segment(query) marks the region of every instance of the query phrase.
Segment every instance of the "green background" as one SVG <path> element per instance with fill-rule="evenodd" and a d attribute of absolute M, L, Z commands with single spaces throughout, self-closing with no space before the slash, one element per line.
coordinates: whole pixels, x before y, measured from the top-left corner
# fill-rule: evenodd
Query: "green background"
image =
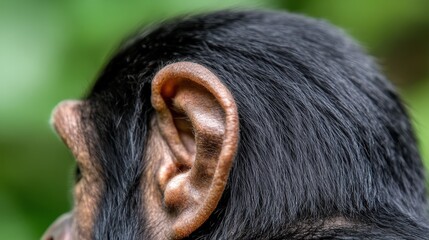
<path fill-rule="evenodd" d="M 215 1 L 187 0 L 127 1 L 66 0 L 62 1 L 0 0 L 0 239 L 38 239 L 43 231 L 56 216 L 70 208 L 71 202 L 71 178 L 74 161 L 69 152 L 55 135 L 49 124 L 50 111 L 62 99 L 78 98 L 84 94 L 121 40 L 142 25 L 184 13 L 193 13 L 229 7 L 238 8 L 269 8 L 284 9 L 327 20 L 344 29 L 364 46 L 368 52 L 376 57 L 386 73 L 399 89 L 412 115 L 424 157 L 429 165 L 429 58 L 429 1 L 415 0 L 303 1 L 260 0 L 234 1 L 219 0 Z"/>

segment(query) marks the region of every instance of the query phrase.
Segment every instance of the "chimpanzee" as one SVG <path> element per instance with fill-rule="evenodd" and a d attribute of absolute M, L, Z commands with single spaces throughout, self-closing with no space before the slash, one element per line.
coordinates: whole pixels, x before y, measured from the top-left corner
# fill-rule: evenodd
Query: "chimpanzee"
<path fill-rule="evenodd" d="M 143 31 L 124 43 L 104 69 L 90 92 L 82 101 L 63 101 L 54 110 L 52 122 L 59 135 L 75 156 L 77 163 L 73 210 L 59 219 L 45 234 L 45 239 L 429 239 L 429 232 L 424 171 L 409 118 L 394 88 L 379 71 L 373 59 L 343 33 L 326 22 L 284 12 L 257 10 L 225 10 L 212 13 L 177 18 Z"/>

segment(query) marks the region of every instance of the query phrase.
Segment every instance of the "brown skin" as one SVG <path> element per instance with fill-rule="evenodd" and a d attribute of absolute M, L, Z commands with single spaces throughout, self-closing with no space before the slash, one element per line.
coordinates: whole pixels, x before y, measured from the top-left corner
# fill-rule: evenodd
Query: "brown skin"
<path fill-rule="evenodd" d="M 157 239 L 180 239 L 188 236 L 205 222 L 215 209 L 223 193 L 237 148 L 239 133 L 239 123 L 237 109 L 233 98 L 229 91 L 213 73 L 203 66 L 189 62 L 178 62 L 166 66 L 157 73 L 152 82 L 152 105 L 156 111 L 149 136 L 146 157 L 141 161 L 148 161 L 148 170 L 143 175 L 141 188 L 144 195 L 144 208 L 150 228 Z M 73 153 L 82 169 L 82 179 L 75 187 L 75 208 L 70 216 L 53 224 L 42 239 L 89 239 L 96 214 L 95 210 L 101 196 L 102 183 L 99 179 L 100 170 L 93 162 L 88 151 L 90 147 L 83 138 L 81 129 L 79 108 L 85 107 L 85 103 L 68 101 L 60 104 L 53 113 L 53 124 L 58 133 Z"/>
<path fill-rule="evenodd" d="M 80 181 L 76 183 L 73 190 L 74 202 L 74 209 L 69 213 L 62 216 L 54 222 L 41 239 L 89 239 L 96 213 L 96 207 L 99 201 L 103 184 L 100 180 L 100 169 L 91 159 L 89 152 L 89 146 L 83 138 L 83 126 L 81 125 L 80 110 L 87 106 L 81 101 L 69 101 L 62 102 L 54 109 L 51 120 L 55 129 L 65 144 L 69 147 L 77 162 L 82 172 L 82 177 Z M 89 128 L 92 126 L 85 126 Z"/>

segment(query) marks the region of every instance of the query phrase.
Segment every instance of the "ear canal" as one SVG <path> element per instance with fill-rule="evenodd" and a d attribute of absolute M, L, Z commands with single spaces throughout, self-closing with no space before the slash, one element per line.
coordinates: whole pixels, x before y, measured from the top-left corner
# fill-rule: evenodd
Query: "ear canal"
<path fill-rule="evenodd" d="M 235 102 L 231 94 L 218 77 L 205 67 L 196 63 L 186 62 L 181 62 L 167 65 L 157 73 L 152 82 L 152 104 L 156 111 L 158 127 L 163 138 L 169 147 L 173 161 L 162 163 L 158 172 L 158 183 L 162 192 L 165 211 L 172 223 L 170 236 L 176 239 L 188 236 L 205 222 L 215 209 L 223 193 L 236 152 L 239 134 L 238 114 Z"/>

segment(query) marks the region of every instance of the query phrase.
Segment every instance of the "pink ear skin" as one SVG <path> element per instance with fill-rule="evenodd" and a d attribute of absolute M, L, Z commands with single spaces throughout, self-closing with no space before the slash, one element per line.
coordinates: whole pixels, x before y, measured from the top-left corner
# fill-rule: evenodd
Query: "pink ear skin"
<path fill-rule="evenodd" d="M 72 230 L 73 214 L 70 212 L 60 216 L 47 230 L 42 237 L 41 240 L 72 240 Z"/>

